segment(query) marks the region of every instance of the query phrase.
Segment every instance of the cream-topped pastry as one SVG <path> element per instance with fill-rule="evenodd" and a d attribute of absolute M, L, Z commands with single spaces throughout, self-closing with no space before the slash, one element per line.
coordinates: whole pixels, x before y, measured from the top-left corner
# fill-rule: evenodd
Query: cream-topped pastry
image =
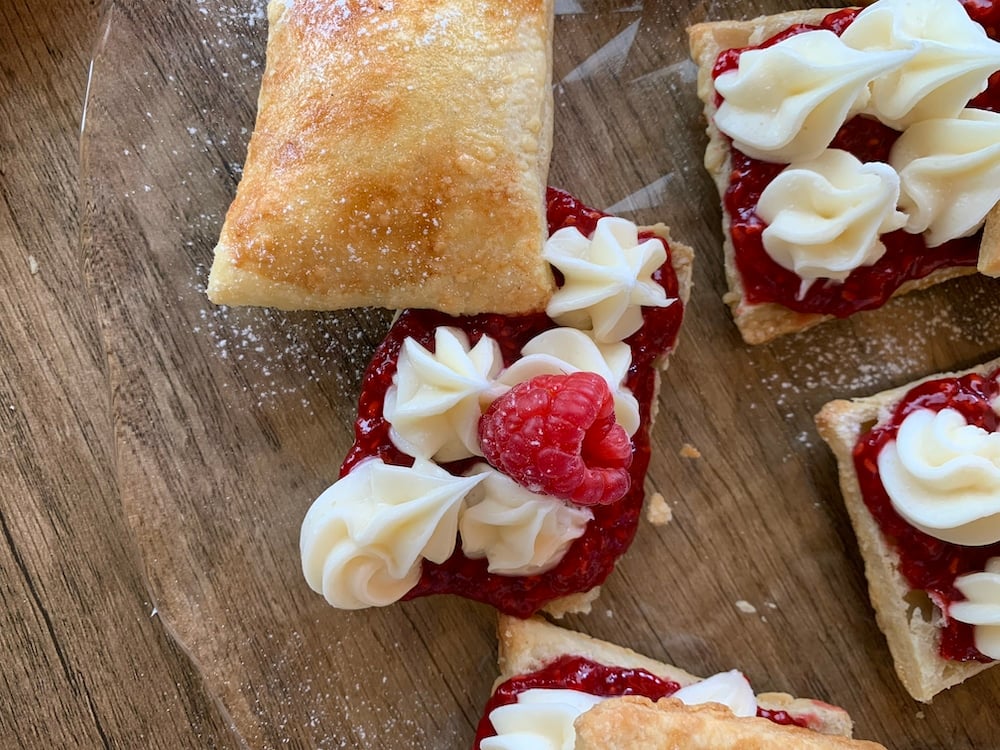
<path fill-rule="evenodd" d="M 574 723 L 577 718 L 607 698 L 572 689 L 532 688 L 518 694 L 516 703 L 500 706 L 490 712 L 489 718 L 496 731 L 496 736 L 484 738 L 478 746 L 483 750 L 573 750 L 576 734 Z M 725 706 L 737 717 L 757 716 L 757 698 L 746 678 L 736 670 L 717 674 L 679 689 L 670 696 L 688 705 L 699 705 L 709 703 Z"/>
<path fill-rule="evenodd" d="M 976 648 L 986 656 L 1000 661 L 1000 556 L 988 560 L 984 571 L 960 576 L 955 581 L 955 586 L 966 600 L 951 604 L 948 610 L 948 615 L 960 621 L 974 626 L 974 636 Z"/>
<path fill-rule="evenodd" d="M 974 272 L 976 263 L 984 273 L 1000 274 L 1000 213 L 991 189 L 999 182 L 991 173 L 991 149 L 976 138 L 945 144 L 939 127 L 923 129 L 928 119 L 964 119 L 963 110 L 981 107 L 983 121 L 991 118 L 1000 90 L 1000 50 L 992 4 L 949 0 L 879 0 L 868 7 L 790 12 L 743 21 L 702 23 L 689 28 L 692 54 L 699 67 L 698 90 L 709 123 L 705 165 L 716 180 L 723 206 L 724 247 L 728 290 L 724 298 L 745 341 L 754 344 L 883 305 L 893 297 Z M 775 230 L 762 237 L 760 198 L 777 174 L 768 162 L 798 166 L 831 148 L 848 150 L 862 162 L 887 162 L 898 173 L 914 162 L 901 183 L 897 210 L 909 216 L 905 229 L 886 243 L 892 252 L 881 253 L 881 239 L 848 258 L 842 278 L 812 271 L 803 263 L 801 276 L 791 255 L 808 254 L 812 249 L 775 241 Z M 887 62 L 866 81 L 861 74 L 866 61 Z M 814 277 L 844 280 L 844 284 L 813 284 Z M 890 160 L 885 151 L 895 143 L 896 155 Z M 838 44 L 850 50 L 841 56 Z"/>
<path fill-rule="evenodd" d="M 484 476 L 456 477 L 430 461 L 417 459 L 412 467 L 389 465 L 376 458 L 366 460 L 324 492 L 312 505 L 303 520 L 300 542 L 303 573 L 309 586 L 334 606 L 345 609 L 387 605 L 398 600 L 418 582 L 422 560 L 444 562 L 455 549 L 460 509 L 467 494 Z"/>
<path fill-rule="evenodd" d="M 926 119 L 956 117 L 972 98 L 984 90 L 991 74 L 1000 69 L 1000 44 L 987 36 L 982 26 L 971 19 L 962 5 L 954 0 L 879 0 L 860 13 L 840 37 L 846 45 L 865 53 L 898 51 L 912 53 L 900 66 L 880 74 L 871 82 L 871 98 L 866 110 L 898 131 Z"/>
<path fill-rule="evenodd" d="M 911 525 L 932 536 L 955 544 L 968 545 L 985 545 L 1000 541 L 1000 433 L 990 432 L 968 423 L 958 410 L 947 408 L 936 412 L 928 409 L 919 409 L 907 415 L 900 425 L 895 441 L 888 442 L 878 456 L 879 475 L 896 511 Z"/>
<path fill-rule="evenodd" d="M 610 219 L 558 190 L 550 190 L 548 210 L 553 227 L 571 227 L 568 253 L 553 253 L 567 262 L 559 289 L 570 302 L 559 315 L 580 328 L 561 324 L 548 314 L 452 316 L 429 310 L 401 310 L 366 373 L 355 424 L 355 443 L 341 468 L 342 477 L 317 499 L 303 521 L 299 543 L 308 584 L 340 608 L 375 606 L 432 593 L 454 593 L 492 604 L 505 612 L 527 616 L 553 601 L 553 612 L 586 609 L 614 563 L 630 544 L 643 499 L 644 462 L 632 462 L 636 450 L 647 448 L 656 381 L 674 342 L 690 286 L 690 249 L 669 244 L 665 226 L 640 229 L 628 221 Z M 604 267 L 610 283 L 597 300 L 592 293 Z"/>
<path fill-rule="evenodd" d="M 490 390 L 503 364 L 497 341 L 485 336 L 472 347 L 466 334 L 459 329 L 442 326 L 435 331 L 435 348 L 432 353 L 411 339 L 405 341 L 399 358 L 396 375 L 385 399 L 385 416 L 392 426 L 392 438 L 397 447 L 414 456 L 449 461 L 480 455 L 476 430 L 483 408 L 496 396 Z"/>
<path fill-rule="evenodd" d="M 507 575 L 531 575 L 549 570 L 560 561 L 573 540 L 580 537 L 593 515 L 590 509 L 574 505 L 550 496 L 533 493 L 484 462 L 470 469 L 470 476 L 484 476 L 483 480 L 472 489 L 466 499 L 467 505 L 460 518 L 459 533 L 464 554 L 471 559 L 488 558 L 489 572 Z"/>
<path fill-rule="evenodd" d="M 546 312 L 557 323 L 582 329 L 590 329 L 596 341 L 604 343 L 622 341 L 642 326 L 641 306 L 666 307 L 677 300 L 667 298 L 663 287 L 652 280 L 652 275 L 665 261 L 666 253 L 662 243 L 652 238 L 639 243 L 638 229 L 634 223 L 615 217 L 604 217 L 599 220 L 592 237 L 587 239 L 576 227 L 566 227 L 553 234 L 546 243 L 543 256 L 563 274 L 565 280 L 547 305 Z"/>
<path fill-rule="evenodd" d="M 902 228 L 907 218 L 896 210 L 900 189 L 899 177 L 889 165 L 881 163 L 863 163 L 845 150 L 828 149 L 811 161 L 793 163 L 770 182 L 760 196 L 757 212 L 768 225 L 762 235 L 765 250 L 775 262 L 799 275 L 803 281 L 803 292 L 818 278 L 843 280 L 856 268 L 874 263 L 886 252 L 879 235 Z"/>
<path fill-rule="evenodd" d="M 881 745 L 850 740 L 852 721 L 844 710 L 824 702 L 780 693 L 755 693 L 746 677 L 735 669 L 703 679 L 673 665 L 650 658 L 627 648 L 559 627 L 539 618 L 519 619 L 501 616 L 498 625 L 498 661 L 501 673 L 479 723 L 473 747 L 477 750 L 573 749 L 584 747 L 599 749 L 617 748 L 646 749 L 687 748 L 692 742 L 702 748 L 810 748 L 867 748 L 884 750 Z M 699 727 L 688 726 L 686 732 L 664 731 L 647 721 L 619 723 L 596 735 L 587 731 L 597 724 L 589 719 L 608 706 L 638 698 L 666 702 L 688 715 Z M 721 712 L 727 720 L 718 726 L 706 726 L 702 709 Z"/>
<path fill-rule="evenodd" d="M 878 52 L 859 51 L 849 47 L 835 34 L 824 29 L 794 35 L 766 48 L 744 51 L 736 70 L 725 72 L 715 80 L 715 89 L 724 99 L 714 116 L 715 125 L 733 140 L 734 147 L 754 158 L 781 163 L 815 159 L 826 149 L 843 122 L 866 107 L 869 99 L 869 83 L 878 76 L 896 68 L 914 54 L 909 49 Z"/>
<path fill-rule="evenodd" d="M 955 238 L 967 236 L 981 228 L 987 215 L 1000 200 L 1000 114 L 986 110 L 965 109 L 955 118 L 926 120 L 909 127 L 895 143 L 890 154 L 890 163 L 900 173 L 901 185 L 900 207 L 908 214 L 907 232 L 924 233 L 928 246 L 935 247 Z"/>

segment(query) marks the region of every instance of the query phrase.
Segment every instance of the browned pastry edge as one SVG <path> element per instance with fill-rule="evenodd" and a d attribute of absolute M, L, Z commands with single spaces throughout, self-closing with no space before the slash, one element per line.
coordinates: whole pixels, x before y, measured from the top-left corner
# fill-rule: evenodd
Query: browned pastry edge
<path fill-rule="evenodd" d="M 665 239 L 670 249 L 670 258 L 678 280 L 678 289 L 682 303 L 686 306 L 689 300 L 692 283 L 694 252 L 691 247 L 671 239 L 669 229 L 666 225 L 659 223 L 655 225 L 639 227 L 640 232 L 650 232 Z M 586 591 L 565 596 L 549 602 L 542 610 L 558 619 L 570 613 L 590 613 L 594 601 L 600 596 L 600 586 Z M 666 370 L 672 350 L 659 359 L 657 363 L 659 369 L 656 375 L 656 385 L 651 406 L 650 429 L 658 411 L 658 397 L 662 372 Z"/>
<path fill-rule="evenodd" d="M 538 617 L 523 620 L 501 615 L 498 622 L 499 651 L 498 660 L 500 675 L 494 685 L 494 689 L 508 679 L 536 671 L 565 655 L 579 656 L 607 666 L 643 669 L 661 678 L 675 682 L 682 686 L 689 685 L 702 679 L 675 666 L 661 662 L 624 647 L 554 625 Z M 821 733 L 850 737 L 853 726 L 852 720 L 844 709 L 813 699 L 797 698 L 785 693 L 762 693 L 757 696 L 759 705 L 768 709 L 785 711 L 791 715 L 804 721 L 810 729 Z"/>
<path fill-rule="evenodd" d="M 987 216 L 984 228 L 983 239 L 981 243 L 978 268 L 979 272 L 992 277 L 1000 276 L 1000 204 L 997 204 Z"/>
<path fill-rule="evenodd" d="M 714 179 L 721 198 L 726 192 L 731 165 L 729 141 L 718 129 L 713 121 L 716 108 L 712 71 L 719 54 L 724 50 L 756 45 L 793 25 L 816 23 L 828 14 L 837 10 L 828 8 L 796 11 L 761 17 L 747 21 L 706 22 L 691 26 L 688 30 L 691 55 L 698 67 L 697 93 L 704 105 L 709 141 L 704 159 L 705 167 Z M 741 277 L 735 265 L 735 250 L 730 234 L 730 220 L 723 206 L 722 229 L 726 277 L 729 290 L 722 299 L 731 309 L 736 324 L 745 342 L 749 344 L 761 344 L 786 334 L 805 330 L 835 317 L 825 314 L 796 312 L 776 303 L 750 303 L 746 301 Z M 946 268 L 935 271 L 923 278 L 905 282 L 894 292 L 893 297 L 917 291 L 954 278 L 975 273 L 975 268 Z M 981 253 L 992 260 L 995 274 L 1000 274 L 1000 229 L 995 228 L 992 234 L 984 235 Z M 993 224 L 1000 224 L 1000 220 L 994 216 Z"/>
<path fill-rule="evenodd" d="M 626 696 L 607 700 L 580 715 L 575 722 L 576 750 L 730 750 L 769 750 L 792 747 L 799 750 L 885 750 L 884 746 L 878 743 L 825 734 L 791 725 L 781 725 L 761 717 L 738 718 L 726 706 L 710 703 L 689 706 L 677 699 L 665 698 L 655 702 L 643 696 Z"/>
<path fill-rule="evenodd" d="M 942 614 L 922 593 L 914 592 L 899 570 L 899 557 L 882 534 L 876 521 L 864 503 L 854 466 L 853 449 L 861 435 L 876 423 L 888 417 L 894 407 L 913 387 L 930 380 L 948 377 L 958 377 L 972 372 L 985 373 L 1000 366 L 1000 358 L 960 372 L 936 374 L 868 397 L 849 400 L 835 400 L 824 405 L 816 417 L 817 430 L 836 455 L 840 483 L 845 505 L 854 528 L 865 567 L 870 597 L 878 626 L 884 633 L 899 679 L 912 697 L 927 703 L 937 694 L 992 666 L 992 664 L 964 663 L 943 659 L 939 654 L 940 632 L 937 624 Z"/>

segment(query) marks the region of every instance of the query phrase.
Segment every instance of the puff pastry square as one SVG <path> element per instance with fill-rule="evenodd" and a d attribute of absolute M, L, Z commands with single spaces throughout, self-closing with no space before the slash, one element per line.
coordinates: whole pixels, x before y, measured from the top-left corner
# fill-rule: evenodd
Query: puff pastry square
<path fill-rule="evenodd" d="M 779 726 L 764 718 L 736 718 L 722 705 L 677 708 L 678 700 L 665 699 L 654 704 L 646 698 L 612 698 L 576 718 L 576 748 L 630 748 L 637 750 L 710 747 L 752 750 L 759 748 L 845 748 L 884 749 L 880 744 L 850 740 L 854 724 L 845 709 L 811 698 L 797 698 L 785 693 L 758 693 L 757 705 L 773 712 L 785 712 L 801 726 Z M 491 709 L 509 702 L 506 697 L 496 700 L 512 680 L 526 679 L 538 686 L 558 689 L 567 683 L 559 681 L 559 674 L 544 671 L 568 657 L 580 658 L 596 665 L 644 672 L 685 688 L 703 679 L 678 667 L 647 657 L 630 649 L 574 631 L 559 627 L 537 617 L 522 620 L 501 615 L 498 622 L 498 663 L 500 674 L 493 686 L 494 693 L 479 725 L 479 738 L 494 736 L 495 729 L 489 716 Z M 606 706 L 592 717 L 587 716 L 601 706 Z M 669 711 L 680 716 L 660 716 Z"/>
<path fill-rule="evenodd" d="M 845 505 L 857 538 L 877 623 L 884 634 L 900 681 L 914 699 L 928 703 L 938 694 L 997 664 L 997 662 L 953 661 L 940 656 L 943 613 L 923 592 L 913 587 L 903 573 L 901 559 L 892 540 L 885 535 L 865 501 L 852 453 L 860 438 L 881 420 L 888 418 L 912 389 L 928 381 L 946 378 L 957 378 L 973 373 L 984 375 L 1000 368 L 1000 359 L 995 359 L 968 370 L 937 374 L 866 397 L 829 401 L 816 416 L 817 429 L 836 457 L 840 484 Z M 916 604 L 925 599 L 928 612 Z"/>
<path fill-rule="evenodd" d="M 551 270 L 541 257 L 546 232 L 545 193 L 551 146 L 551 62 L 552 0 L 426 0 L 418 3 L 387 0 L 271 0 L 266 65 L 243 176 L 223 226 L 209 280 L 208 296 L 218 304 L 268 306 L 286 309 L 335 309 L 359 306 L 434 308 L 452 314 L 487 312 L 522 313 L 543 309 L 554 288 Z"/>

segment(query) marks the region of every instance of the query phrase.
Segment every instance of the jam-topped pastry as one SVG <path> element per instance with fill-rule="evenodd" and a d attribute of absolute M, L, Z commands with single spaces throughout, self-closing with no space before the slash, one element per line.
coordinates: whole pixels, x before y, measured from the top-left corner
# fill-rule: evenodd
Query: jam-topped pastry
<path fill-rule="evenodd" d="M 589 208 L 560 190 L 548 190 L 549 238 L 543 251 L 559 282 L 545 312 L 521 316 L 481 315 L 451 316 L 436 311 L 411 309 L 401 312 L 376 352 L 363 380 L 353 445 L 334 484 L 315 501 L 303 520 L 300 541 L 303 570 L 308 584 L 336 607 L 351 609 L 383 605 L 428 594 L 451 593 L 488 603 L 509 614 L 525 617 L 543 608 L 552 613 L 585 610 L 635 534 L 644 499 L 643 483 L 650 456 L 650 430 L 661 371 L 675 345 L 691 283 L 691 249 L 670 240 L 666 226 L 643 227 Z"/>
<path fill-rule="evenodd" d="M 737 670 L 720 673 L 704 679 L 626 648 L 553 625 L 537 617 L 523 620 L 501 616 L 498 625 L 500 674 L 480 720 L 473 750 L 517 750 L 521 748 L 628 748 L 632 750 L 658 750 L 675 747 L 700 748 L 790 747 L 820 750 L 842 748 L 878 750 L 882 745 L 850 739 L 853 723 L 845 710 L 817 700 L 796 698 L 784 693 L 755 694 L 748 680 Z"/>
<path fill-rule="evenodd" d="M 894 296 L 976 271 L 1000 276 L 1000 5 L 993 0 L 880 0 L 863 9 L 797 11 L 740 22 L 702 23 L 689 28 L 690 52 L 699 66 L 698 93 L 706 108 L 709 141 L 704 162 L 717 183 L 723 206 L 723 235 L 728 291 L 725 297 L 744 340 L 755 344 L 838 317 L 881 306 Z"/>
<path fill-rule="evenodd" d="M 817 416 L 818 429 L 837 457 L 842 493 L 858 538 L 878 623 L 884 632 L 901 682 L 916 700 L 928 701 L 937 694 L 1000 661 L 1000 363 L 1000 359 L 966 372 L 935 376 L 866 398 L 829 402 Z"/>

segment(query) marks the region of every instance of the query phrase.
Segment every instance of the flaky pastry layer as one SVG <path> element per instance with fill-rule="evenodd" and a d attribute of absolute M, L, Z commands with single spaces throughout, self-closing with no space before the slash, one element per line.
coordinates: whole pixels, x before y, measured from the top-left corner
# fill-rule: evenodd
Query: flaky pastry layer
<path fill-rule="evenodd" d="M 225 219 L 210 276 L 207 294 L 216 303 L 298 309 L 333 309 L 358 306 L 433 308 L 454 314 L 533 312 L 544 308 L 555 287 L 552 274 L 541 253 L 547 233 L 545 198 L 552 134 L 551 55 L 553 0 L 428 0 L 421 2 L 270 0 L 267 61 L 259 96 L 257 118 L 239 188 Z"/>
<path fill-rule="evenodd" d="M 608 699 L 582 714 L 576 721 L 576 750 L 768 750 L 779 748 L 794 748 L 798 750 L 886 750 L 881 744 L 821 733 L 795 726 L 777 724 L 765 718 L 738 718 L 725 706 L 714 703 L 688 706 L 676 699 L 668 698 L 655 702 L 639 695 Z"/>

